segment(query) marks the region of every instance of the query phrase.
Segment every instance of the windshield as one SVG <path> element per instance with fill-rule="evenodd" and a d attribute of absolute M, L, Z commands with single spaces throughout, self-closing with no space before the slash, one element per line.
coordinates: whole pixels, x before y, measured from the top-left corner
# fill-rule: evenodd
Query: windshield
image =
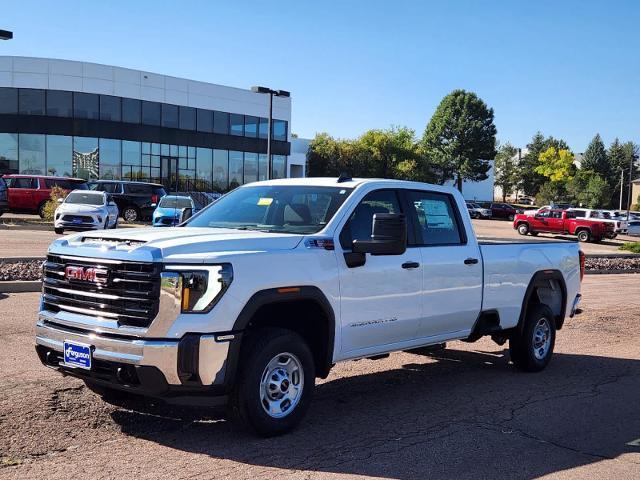
<path fill-rule="evenodd" d="M 310 186 L 253 186 L 239 188 L 224 196 L 187 222 L 187 226 L 242 229 L 299 234 L 309 234 L 317 232 L 325 226 L 352 191 L 350 188 Z"/>
<path fill-rule="evenodd" d="M 192 207 L 191 200 L 190 198 L 182 197 L 174 197 L 166 196 L 161 199 L 159 203 L 159 207 L 164 208 L 173 208 L 177 209 L 190 208 Z"/>
<path fill-rule="evenodd" d="M 104 196 L 101 194 L 97 194 L 77 192 L 71 192 L 66 198 L 65 203 L 70 204 L 80 204 L 89 205 L 100 206 L 104 205 Z"/>

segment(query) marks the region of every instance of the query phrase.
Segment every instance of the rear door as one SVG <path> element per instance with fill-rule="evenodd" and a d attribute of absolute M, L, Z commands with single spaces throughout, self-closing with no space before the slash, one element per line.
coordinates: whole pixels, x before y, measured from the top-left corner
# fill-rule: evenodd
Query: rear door
<path fill-rule="evenodd" d="M 419 337 L 427 338 L 431 337 L 454 338 L 467 335 L 472 328 L 480 312 L 482 300 L 482 263 L 478 244 L 471 228 L 467 229 L 455 197 L 448 193 L 433 191 L 407 191 L 408 210 L 415 233 L 415 246 L 421 250 L 423 286 L 421 297 L 423 317 L 419 325 Z"/>
<path fill-rule="evenodd" d="M 9 190 L 9 206 L 11 210 L 25 210 L 32 211 L 37 208 L 36 200 L 36 196 L 38 188 L 38 179 L 31 177 L 14 177 L 10 179 Z"/>

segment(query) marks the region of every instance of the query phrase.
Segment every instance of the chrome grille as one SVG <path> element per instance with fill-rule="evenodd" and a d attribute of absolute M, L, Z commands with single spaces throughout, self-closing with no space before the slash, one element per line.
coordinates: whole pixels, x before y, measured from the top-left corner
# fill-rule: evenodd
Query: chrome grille
<path fill-rule="evenodd" d="M 118 321 L 120 326 L 148 327 L 158 312 L 161 264 L 152 263 L 135 262 L 54 255 L 49 254 L 43 266 L 43 297 L 44 309 L 53 312 L 65 311 Z M 79 280 L 70 280 L 65 277 L 65 268 L 70 267 L 94 268 L 108 271 L 104 283 Z M 97 277 L 104 278 L 105 274 L 101 273 Z"/>

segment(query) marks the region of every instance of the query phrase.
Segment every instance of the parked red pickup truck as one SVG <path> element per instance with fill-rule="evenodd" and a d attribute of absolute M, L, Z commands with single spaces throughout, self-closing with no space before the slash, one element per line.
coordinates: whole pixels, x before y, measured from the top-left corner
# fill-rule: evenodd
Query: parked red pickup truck
<path fill-rule="evenodd" d="M 516 215 L 514 219 L 513 226 L 517 230 L 519 234 L 524 235 L 530 234 L 535 236 L 539 233 L 551 233 L 576 235 L 580 242 L 599 242 L 604 238 L 612 233 L 614 225 L 609 223 L 581 218 L 576 218 L 574 213 L 563 210 L 555 209 L 548 209 L 534 215 L 520 214 Z"/>

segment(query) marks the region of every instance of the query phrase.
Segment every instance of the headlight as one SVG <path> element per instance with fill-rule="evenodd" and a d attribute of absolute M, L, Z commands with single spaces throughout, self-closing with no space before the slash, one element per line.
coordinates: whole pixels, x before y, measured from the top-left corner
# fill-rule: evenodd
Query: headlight
<path fill-rule="evenodd" d="M 231 264 L 222 264 L 220 265 L 186 266 L 167 266 L 165 269 L 180 276 L 181 290 L 180 295 L 181 311 L 184 313 L 203 313 L 212 309 L 222 296 L 233 280 L 233 272 Z"/>

